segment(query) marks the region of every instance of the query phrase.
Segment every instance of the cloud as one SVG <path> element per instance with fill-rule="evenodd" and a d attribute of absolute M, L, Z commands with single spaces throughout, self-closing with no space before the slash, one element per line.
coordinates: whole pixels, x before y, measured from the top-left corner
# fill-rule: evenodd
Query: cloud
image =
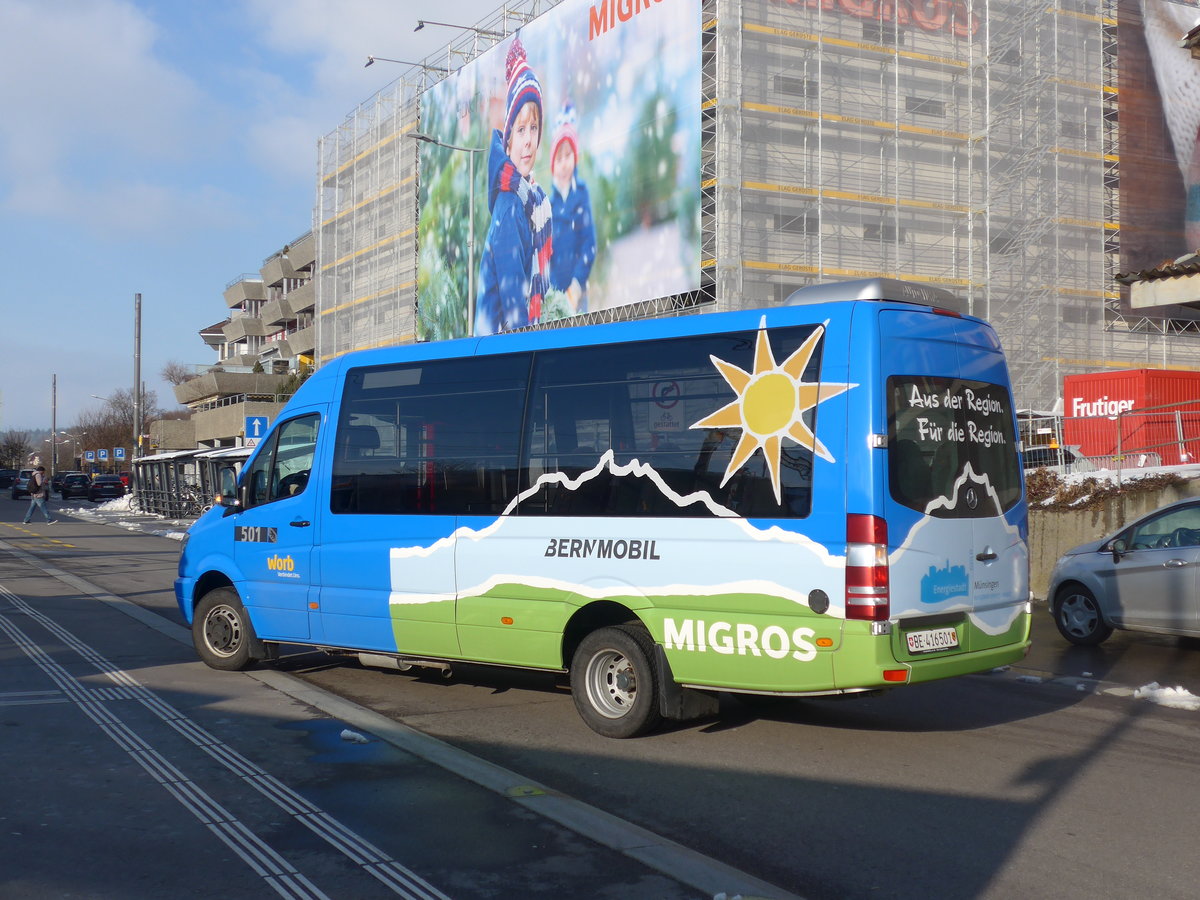
<path fill-rule="evenodd" d="M 132 4 L 118 0 L 61 0 L 50 4 L 33 0 L 0 0 L 0 18 L 6 25 L 0 33 L 0 200 L 4 213 L 50 219 L 116 234 L 123 231 L 152 232 L 177 222 L 182 215 L 193 226 L 212 220 L 205 210 L 228 205 L 210 190 L 176 186 L 180 172 L 203 158 L 203 145 L 214 108 L 196 84 L 155 55 L 159 28 Z"/>
<path fill-rule="evenodd" d="M 0 146 L 8 178 L 30 171 L 37 172 L 102 149 L 144 160 L 185 152 L 195 131 L 192 115 L 202 96 L 196 85 L 153 56 L 157 28 L 132 5 L 116 0 L 62 0 L 49 4 L 35 0 L 0 0 L 0 17 L 6 25 L 0 32 Z"/>
<path fill-rule="evenodd" d="M 124 180 L 92 180 L 85 183 L 71 183 L 50 172 L 24 177 L 14 184 L 4 202 L 4 213 L 38 217 L 52 209 L 57 217 L 100 234 L 128 235 L 169 240 L 205 229 L 221 227 L 238 214 L 240 202 L 232 194 L 208 185 L 182 187 L 136 179 Z"/>
<path fill-rule="evenodd" d="M 306 58 L 307 84 L 275 84 L 276 91 L 264 102 L 259 119 L 250 129 L 252 151 L 263 166 L 281 173 L 315 175 L 316 140 L 336 130 L 358 106 L 407 70 L 390 62 L 364 68 L 368 55 L 417 62 L 430 58 L 431 63 L 446 66 L 446 44 L 470 36 L 467 30 L 433 26 L 414 32 L 418 17 L 428 11 L 413 4 L 388 0 L 344 0 L 334 5 L 325 0 L 295 0 L 283 5 L 274 0 L 246 0 L 251 19 L 263 45 L 276 55 Z M 438 20 L 468 26 L 492 14 L 496 8 L 494 0 L 441 0 L 433 10 Z M 452 65 L 461 65 L 464 60 L 456 55 Z"/>

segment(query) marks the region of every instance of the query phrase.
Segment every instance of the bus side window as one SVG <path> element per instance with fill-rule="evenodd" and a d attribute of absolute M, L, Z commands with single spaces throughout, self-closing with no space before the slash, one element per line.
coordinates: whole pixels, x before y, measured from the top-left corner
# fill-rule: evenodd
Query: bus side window
<path fill-rule="evenodd" d="M 736 427 L 695 428 L 695 423 L 737 402 L 737 394 L 714 360 L 748 372 L 754 371 L 757 342 L 755 334 L 732 333 L 541 352 L 535 355 L 522 490 L 542 484 L 520 504 L 525 514 L 684 517 L 712 515 L 701 494 L 739 515 L 759 517 L 800 517 L 810 515 L 812 503 L 812 451 L 792 444 L 780 448 L 778 475 L 769 471 L 764 451 L 732 463 L 742 435 Z M 789 359 L 814 332 L 815 325 L 773 331 L 771 338 L 775 359 Z M 597 467 L 608 451 L 616 467 L 639 463 L 642 475 L 619 478 Z M 803 375 L 809 383 L 819 380 L 819 353 L 812 353 Z M 815 411 L 803 412 L 808 427 L 815 427 Z"/>
<path fill-rule="evenodd" d="M 384 514 L 480 515 L 501 513 L 516 491 L 520 427 L 530 361 L 526 353 L 390 365 L 354 371 L 347 375 L 335 446 L 330 507 L 333 513 Z"/>

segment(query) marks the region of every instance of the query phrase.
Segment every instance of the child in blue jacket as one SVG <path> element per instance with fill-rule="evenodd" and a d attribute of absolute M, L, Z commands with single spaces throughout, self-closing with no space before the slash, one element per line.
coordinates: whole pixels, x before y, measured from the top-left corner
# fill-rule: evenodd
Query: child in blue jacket
<path fill-rule="evenodd" d="M 553 235 L 554 254 L 551 259 L 550 288 L 566 293 L 573 313 L 587 313 L 587 284 L 596 253 L 595 230 L 587 185 L 576 175 L 579 153 L 575 106 L 569 103 L 564 106 L 557 119 L 551 152 Z"/>
<path fill-rule="evenodd" d="M 527 63 L 525 51 L 518 37 L 514 37 L 506 61 L 508 85 L 505 131 L 493 131 L 489 154 L 489 209 L 492 216 L 482 253 L 474 332 L 478 335 L 495 333 L 540 322 L 542 302 L 550 285 L 548 279 L 552 249 L 551 205 L 544 191 L 530 177 L 540 144 L 543 122 L 540 83 Z"/>

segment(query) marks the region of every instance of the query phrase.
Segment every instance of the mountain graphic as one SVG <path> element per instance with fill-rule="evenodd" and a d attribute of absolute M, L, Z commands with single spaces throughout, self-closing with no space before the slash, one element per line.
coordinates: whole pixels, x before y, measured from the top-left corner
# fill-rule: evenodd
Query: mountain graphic
<path fill-rule="evenodd" d="M 394 547 L 390 552 L 394 603 L 420 603 L 481 595 L 506 584 L 566 591 L 588 597 L 711 596 L 735 593 L 782 597 L 805 606 L 811 589 L 843 592 L 844 556 L 832 554 L 821 544 L 802 534 L 774 525 L 760 528 L 713 499 L 705 490 L 682 494 L 670 487 L 653 467 L 635 459 L 618 465 L 613 451 L 608 449 L 589 470 L 573 476 L 560 472 L 547 473 L 511 500 L 504 512 L 482 527 L 464 526 L 426 546 Z M 568 517 L 512 515 L 519 505 L 550 485 L 574 493 L 606 477 L 638 480 L 640 489 L 650 489 L 677 509 L 690 508 L 702 514 L 679 518 L 639 517 Z M 605 559 L 602 564 L 581 555 L 562 557 L 547 553 L 549 540 L 580 542 L 629 541 L 654 542 L 657 558 Z M 446 571 L 454 572 L 458 590 L 414 590 L 412 585 L 432 586 Z"/>
<path fill-rule="evenodd" d="M 394 547 L 390 549 L 391 604 L 463 601 L 482 596 L 537 597 L 556 603 L 578 598 L 619 600 L 635 608 L 649 604 L 678 608 L 775 608 L 782 601 L 807 608 L 811 591 L 820 590 L 830 599 L 829 616 L 844 616 L 845 558 L 800 532 L 773 525 L 764 528 L 738 516 L 702 490 L 683 494 L 673 489 L 652 466 L 634 459 L 619 465 L 610 449 L 593 466 L 577 475 L 560 472 L 547 473 L 511 500 L 503 513 L 480 527 L 477 519 L 428 545 Z M 930 566 L 930 554 L 912 546 L 917 531 L 925 533 L 920 547 L 936 546 L 941 559 L 967 559 L 979 537 L 1006 547 L 1019 531 L 1002 517 L 973 520 L 970 529 L 961 520 L 918 515 L 915 525 L 889 557 L 894 615 L 929 611 L 929 604 L 920 609 L 919 587 Z M 702 514 L 680 517 L 514 515 L 520 505 L 549 486 L 575 493 L 604 478 L 637 480 L 639 490 L 652 490 L 668 504 Z M 959 594 L 945 605 L 948 610 L 965 609 L 986 633 L 1001 633 L 1015 618 L 1021 606 L 1007 601 L 994 609 L 972 610 L 970 597 Z M 601 559 L 587 548 L 636 542 L 654 553 Z M 965 471 L 948 503 L 952 503 L 974 473 Z M 1016 573 L 1004 580 L 1009 590 Z"/>

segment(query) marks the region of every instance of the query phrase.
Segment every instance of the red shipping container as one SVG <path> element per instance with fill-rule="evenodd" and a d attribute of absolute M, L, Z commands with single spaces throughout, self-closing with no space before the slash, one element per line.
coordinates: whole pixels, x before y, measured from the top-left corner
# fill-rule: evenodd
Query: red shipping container
<path fill-rule="evenodd" d="M 1164 466 L 1200 461 L 1200 371 L 1177 371 L 1150 369 L 1136 369 L 1064 377 L 1063 394 L 1064 402 L 1063 439 L 1066 446 L 1079 446 L 1081 455 L 1089 457 L 1112 457 L 1114 467 L 1120 454 L 1123 466 L 1138 465 L 1143 454 L 1157 454 Z M 1099 458 L 1096 462 L 1105 468 L 1110 463 Z"/>

